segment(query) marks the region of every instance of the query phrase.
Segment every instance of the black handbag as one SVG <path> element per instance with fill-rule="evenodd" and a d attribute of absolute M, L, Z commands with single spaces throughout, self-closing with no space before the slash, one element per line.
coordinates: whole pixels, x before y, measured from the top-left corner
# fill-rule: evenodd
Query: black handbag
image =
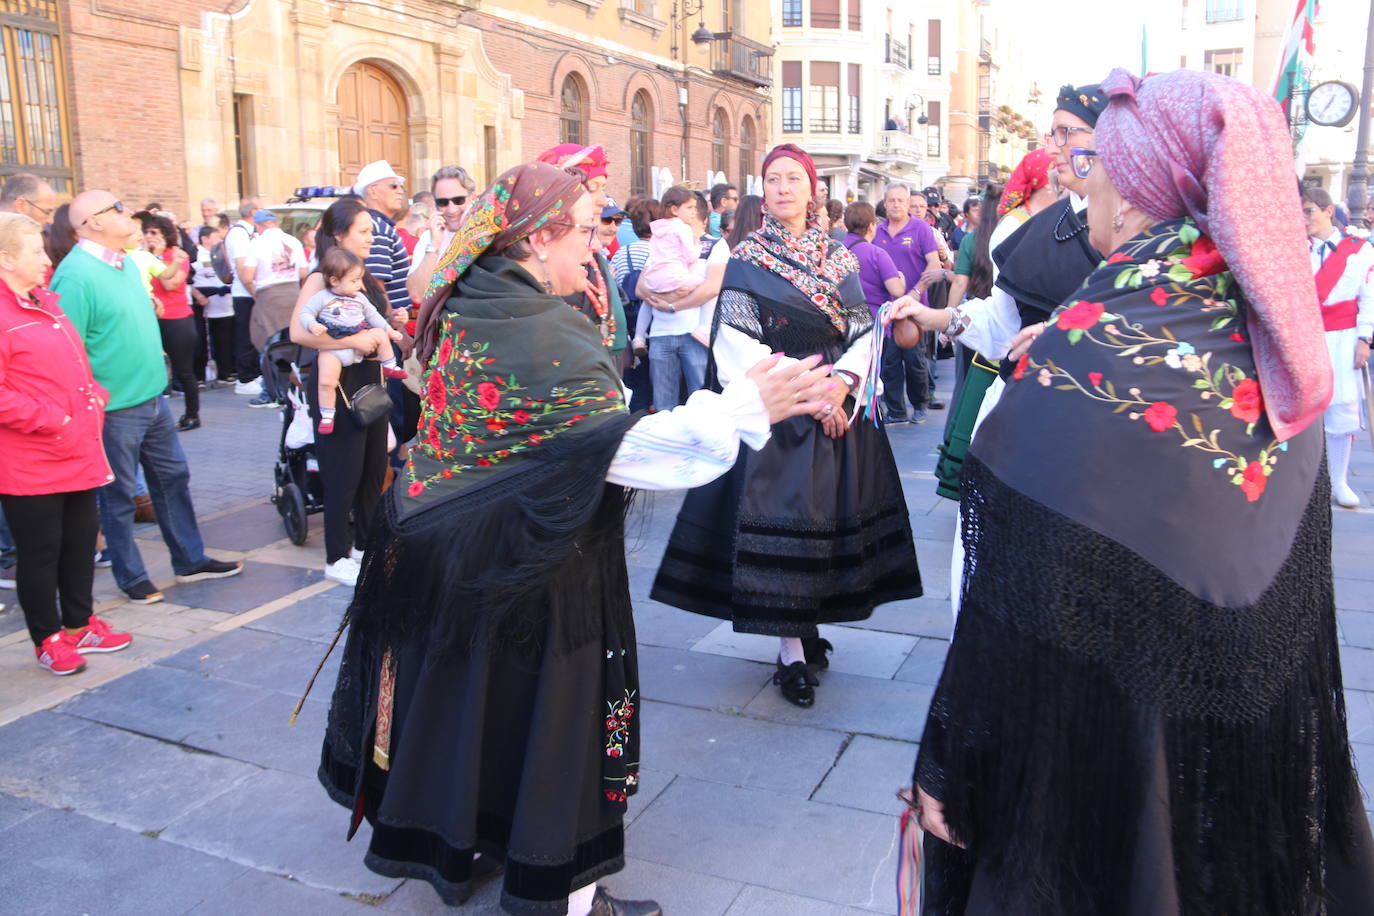
<path fill-rule="evenodd" d="M 392 402 L 389 394 L 384 386 L 380 382 L 365 384 L 356 390 L 351 399 L 339 384 L 338 392 L 353 421 L 361 428 L 366 428 L 390 414 L 392 407 Z"/>

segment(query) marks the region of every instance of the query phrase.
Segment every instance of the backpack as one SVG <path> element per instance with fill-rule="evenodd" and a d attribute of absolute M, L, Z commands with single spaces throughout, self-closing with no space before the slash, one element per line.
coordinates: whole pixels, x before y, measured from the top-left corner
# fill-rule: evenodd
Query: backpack
<path fill-rule="evenodd" d="M 215 274 L 223 284 L 232 284 L 233 276 L 232 266 L 229 262 L 225 241 L 221 240 L 214 245 L 210 252 L 210 264 Z"/>
<path fill-rule="evenodd" d="M 223 283 L 228 284 L 232 283 L 234 279 L 234 270 L 227 251 L 227 238 L 228 232 L 226 232 L 226 238 L 215 244 L 211 250 L 211 265 L 216 275 Z M 246 231 L 243 226 L 231 226 L 228 231 L 231 232 L 236 228 Z"/>

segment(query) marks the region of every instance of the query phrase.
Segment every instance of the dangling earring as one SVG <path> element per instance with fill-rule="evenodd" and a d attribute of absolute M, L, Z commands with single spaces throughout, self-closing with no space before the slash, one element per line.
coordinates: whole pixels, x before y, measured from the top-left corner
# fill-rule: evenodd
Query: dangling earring
<path fill-rule="evenodd" d="M 541 282 L 545 292 L 552 295 L 553 287 L 547 269 L 547 255 L 542 253 L 537 256 L 541 264 L 541 271 L 543 274 L 543 278 Z"/>
<path fill-rule="evenodd" d="M 1119 232 L 1124 228 L 1124 218 L 1119 210 L 1113 215 L 1111 224 L 1114 231 Z"/>

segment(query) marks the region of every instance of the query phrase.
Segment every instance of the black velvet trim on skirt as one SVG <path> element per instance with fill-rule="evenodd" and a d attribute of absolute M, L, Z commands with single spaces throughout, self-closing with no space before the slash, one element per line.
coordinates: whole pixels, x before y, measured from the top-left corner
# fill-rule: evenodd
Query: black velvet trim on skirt
<path fill-rule="evenodd" d="M 1003 485 L 971 454 L 965 461 L 963 504 L 966 557 L 963 600 L 951 649 L 930 709 L 913 780 L 944 804 L 946 820 L 968 853 L 935 842 L 927 863 L 927 914 L 1240 914 L 1270 916 L 1367 913 L 1374 898 L 1374 855 L 1348 745 L 1330 565 L 1330 510 L 1325 473 L 1319 474 L 1289 556 L 1258 603 L 1244 608 L 1219 607 L 1199 600 L 1125 548 Z M 1224 562 L 1231 545 L 1218 545 L 1217 554 L 1197 562 Z"/>
<path fill-rule="evenodd" d="M 920 578 L 903 490 L 885 432 L 858 420 L 840 440 L 828 439 L 811 417 L 797 417 L 774 426 L 771 441 L 759 452 L 742 448 L 734 468 L 722 478 L 687 493 L 650 596 L 681 609 L 732 621 L 736 632 L 805 637 L 817 635 L 817 624 L 867 619 L 876 605 L 921 595 Z"/>
<path fill-rule="evenodd" d="M 502 907 L 513 914 L 563 914 L 570 892 L 623 868 L 623 820 L 628 798 L 638 789 L 641 702 L 623 537 L 623 491 L 602 483 L 600 503 L 573 538 L 574 551 L 544 568 L 540 583 L 498 614 L 482 615 L 480 597 L 457 590 L 442 603 L 408 611 L 417 618 L 404 629 L 390 625 L 396 589 L 388 576 L 424 576 L 423 561 L 469 535 L 472 516 L 450 512 L 451 528 L 437 522 L 401 534 L 394 512 L 382 512 L 368 554 L 391 559 L 366 564 L 357 590 L 323 746 L 319 777 L 330 797 L 353 813 L 352 830 L 364 819 L 373 827 L 365 864 L 382 875 L 426 879 L 451 906 L 469 895 L 475 853 L 504 863 Z M 395 668 L 388 770 L 381 769 L 373 755 L 382 669 L 389 651 Z M 471 638 L 457 641 L 434 638 L 453 629 L 435 624 L 444 615 L 476 616 L 457 628 Z M 519 621 L 519 638 L 511 638 L 510 622 Z"/>

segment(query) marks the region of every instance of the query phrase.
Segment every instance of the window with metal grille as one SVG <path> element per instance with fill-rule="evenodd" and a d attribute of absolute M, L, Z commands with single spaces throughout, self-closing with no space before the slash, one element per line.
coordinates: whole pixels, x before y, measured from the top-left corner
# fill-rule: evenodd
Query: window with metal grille
<path fill-rule="evenodd" d="M 839 68 L 839 62 L 818 62 L 814 61 L 810 63 L 811 91 L 808 114 L 811 131 L 819 133 L 840 133 Z"/>
<path fill-rule="evenodd" d="M 851 133 L 861 133 L 861 65 L 850 63 L 848 67 L 847 99 L 848 103 L 847 114 L 847 130 Z"/>
<path fill-rule="evenodd" d="M 74 194 L 68 109 L 56 0 L 0 0 L 0 175 L 26 171 L 46 179 L 59 194 Z"/>
<path fill-rule="evenodd" d="M 928 43 L 927 47 L 928 69 L 928 75 L 935 76 L 940 75 L 942 71 L 941 42 L 941 21 L 937 19 L 928 20 Z"/>
<path fill-rule="evenodd" d="M 753 174 L 756 167 L 755 155 L 754 123 L 752 118 L 746 115 L 742 121 L 740 130 L 739 153 L 739 185 L 741 189 L 747 188 L 749 176 Z"/>
<path fill-rule="evenodd" d="M 575 74 L 568 74 L 564 79 L 560 95 L 560 143 L 575 143 L 584 146 L 587 142 L 587 94 L 580 78 Z"/>
<path fill-rule="evenodd" d="M 782 11 L 782 25 L 785 27 L 800 27 L 803 23 L 802 0 L 783 0 Z"/>
<path fill-rule="evenodd" d="M 723 109 L 718 108 L 714 114 L 712 126 L 712 171 L 724 173 L 727 166 L 727 129 L 725 113 Z"/>
<path fill-rule="evenodd" d="M 927 113 L 928 123 L 926 127 L 927 149 L 927 156 L 938 159 L 942 154 L 941 103 L 937 101 L 927 103 Z"/>
<path fill-rule="evenodd" d="M 1242 48 L 1236 48 L 1204 51 L 1204 70 L 1232 77 L 1236 76 L 1242 62 Z"/>
<path fill-rule="evenodd" d="M 848 0 L 848 26 L 849 30 L 858 31 L 862 31 L 861 0 Z"/>
<path fill-rule="evenodd" d="M 631 194 L 649 194 L 651 190 L 650 139 L 651 127 L 651 104 L 648 94 L 645 90 L 640 90 L 633 96 L 630 113 L 630 174 Z"/>
<path fill-rule="evenodd" d="M 1244 18 L 1244 5 L 1242 0 L 1206 0 L 1205 22 L 1211 23 L 1240 20 Z"/>
<path fill-rule="evenodd" d="M 803 108 L 802 63 L 797 61 L 783 62 L 782 131 L 787 132 L 800 132 L 803 128 Z"/>

